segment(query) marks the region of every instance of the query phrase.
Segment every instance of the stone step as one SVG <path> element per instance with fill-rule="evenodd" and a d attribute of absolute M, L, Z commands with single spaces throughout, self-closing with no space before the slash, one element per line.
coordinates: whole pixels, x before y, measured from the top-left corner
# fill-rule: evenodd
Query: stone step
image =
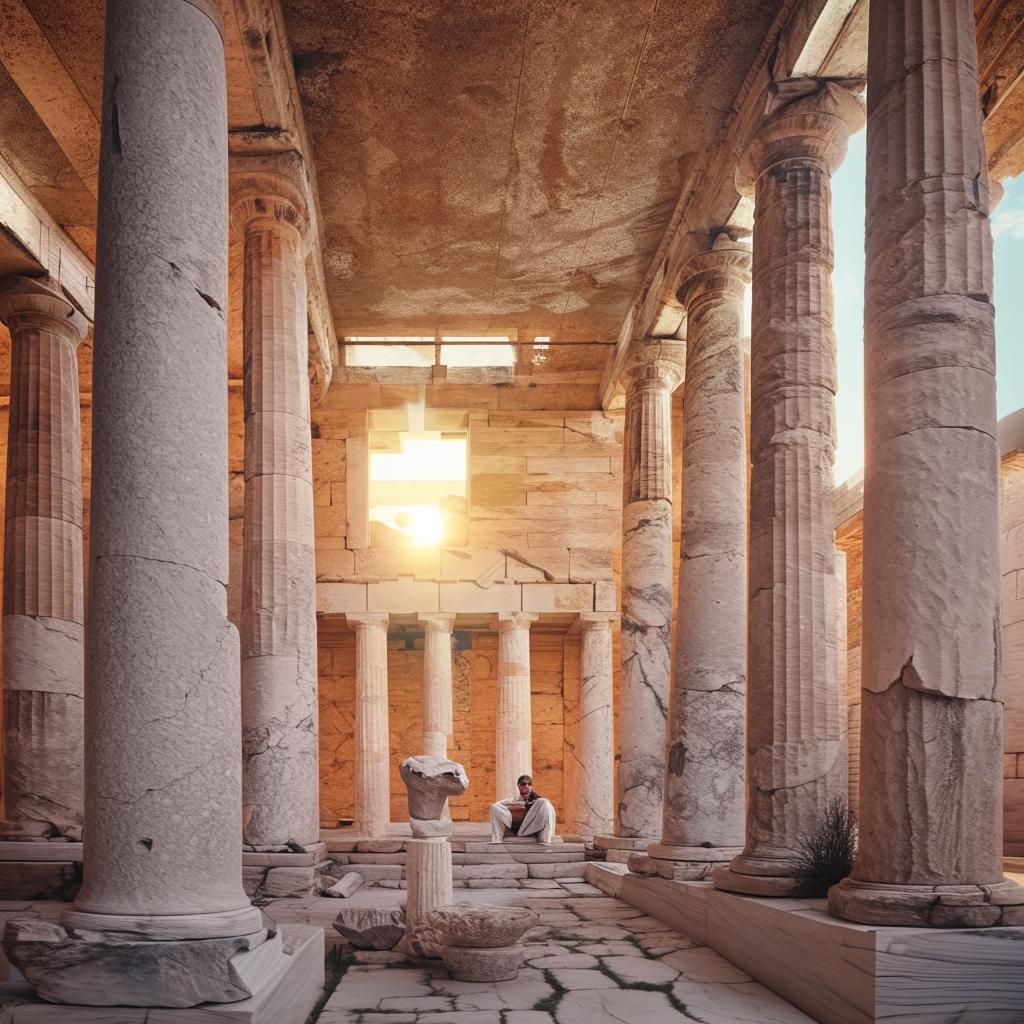
<path fill-rule="evenodd" d="M 467 880 L 472 879 L 516 879 L 529 877 L 528 865 L 511 863 L 510 864 L 462 865 L 453 865 L 453 879 Z"/>
<path fill-rule="evenodd" d="M 586 848 L 584 843 L 570 843 L 558 842 L 550 844 L 542 844 L 529 839 L 518 839 L 510 838 L 502 843 L 496 844 L 488 842 L 466 841 L 466 853 L 486 853 L 496 851 L 503 851 L 512 854 L 521 851 L 543 853 L 563 854 L 570 853 L 576 854 L 583 858 Z"/>
<path fill-rule="evenodd" d="M 362 875 L 366 882 L 371 882 L 389 879 L 400 880 L 404 877 L 404 866 L 400 864 L 391 865 L 360 864 L 356 865 L 346 865 L 349 869 Z"/>
<path fill-rule="evenodd" d="M 360 864 L 405 864 L 407 857 L 406 852 L 396 853 L 369 853 L 354 852 L 346 854 L 340 854 L 333 859 L 341 863 Z"/>
<path fill-rule="evenodd" d="M 552 864 L 585 863 L 585 858 L 582 853 L 557 853 L 535 852 L 526 850 L 515 849 L 508 852 L 513 861 L 520 863 L 535 864 Z"/>
<path fill-rule="evenodd" d="M 464 853 L 452 853 L 453 864 L 465 864 L 469 865 L 480 864 L 502 864 L 513 863 L 519 860 L 519 857 L 514 858 L 508 854 L 503 852 L 497 852 L 492 854 Z"/>
<path fill-rule="evenodd" d="M 606 863 L 617 863 L 627 865 L 630 857 L 637 851 L 626 849 L 608 848 L 607 853 Z"/>
<path fill-rule="evenodd" d="M 586 862 L 580 861 L 574 863 L 557 863 L 553 864 L 537 863 L 532 863 L 524 866 L 528 868 L 528 877 L 533 878 L 561 879 L 568 878 L 581 879 L 585 877 Z"/>

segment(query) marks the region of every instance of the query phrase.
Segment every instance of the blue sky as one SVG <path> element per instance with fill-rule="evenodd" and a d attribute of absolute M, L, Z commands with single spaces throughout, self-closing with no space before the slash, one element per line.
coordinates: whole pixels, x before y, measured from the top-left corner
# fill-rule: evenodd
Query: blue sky
<path fill-rule="evenodd" d="M 838 444 L 834 478 L 838 483 L 847 479 L 863 465 L 863 324 L 865 133 L 861 132 L 850 140 L 848 156 L 833 179 L 833 215 L 836 251 L 834 276 L 839 388 L 837 398 Z M 997 410 L 1000 418 L 1024 405 L 1024 349 L 1020 336 L 1024 323 L 1024 175 L 1004 182 L 1006 192 L 993 217 L 997 358 Z"/>

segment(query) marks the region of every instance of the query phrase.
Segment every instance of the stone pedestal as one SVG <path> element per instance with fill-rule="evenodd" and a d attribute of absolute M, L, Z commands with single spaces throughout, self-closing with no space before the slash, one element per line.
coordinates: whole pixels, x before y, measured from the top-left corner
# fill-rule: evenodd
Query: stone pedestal
<path fill-rule="evenodd" d="M 520 775 L 532 775 L 532 730 L 530 676 L 530 625 L 538 616 L 531 613 L 512 612 L 499 614 L 497 624 L 499 645 L 497 687 L 496 740 L 496 800 L 507 799 L 517 794 L 516 780 Z"/>
<path fill-rule="evenodd" d="M 305 267 L 307 212 L 304 169 L 297 153 L 235 157 L 231 160 L 232 221 L 244 241 L 243 325 L 245 365 L 245 507 L 242 596 L 241 663 L 243 743 L 243 842 L 257 846 L 315 843 L 319 832 L 319 812 L 316 606 Z"/>
<path fill-rule="evenodd" d="M 215 5 L 181 0 L 109 0 L 107 5 L 98 238 L 94 381 L 89 623 L 87 656 L 85 881 L 75 904 L 64 911 L 60 926 L 33 920 L 7 923 L 5 953 L 49 1001 L 93 1006 L 183 1007 L 253 999 L 271 976 L 290 976 L 279 933 L 271 936 L 241 887 L 241 760 L 237 632 L 226 617 L 227 543 L 226 277 L 227 273 L 227 126 L 224 48 Z M 323 977 L 310 971 L 288 1001 L 301 1006 Z M 45 1021 L 88 1019 L 84 1010 L 47 1008 Z"/>
<path fill-rule="evenodd" d="M 666 783 L 660 844 L 651 844 L 649 856 L 664 861 L 670 877 L 702 878 L 741 851 L 744 837 L 744 728 L 746 653 L 746 496 L 747 476 L 743 333 L 743 294 L 750 277 L 750 247 L 720 233 L 709 250 L 693 258 L 682 270 L 679 298 L 687 310 L 687 335 L 682 482 L 681 541 L 674 678 L 669 720 Z"/>
<path fill-rule="evenodd" d="M 448 755 L 448 739 L 453 729 L 451 639 L 455 618 L 452 613 L 420 616 L 419 622 L 424 626 L 423 682 L 423 753 L 445 759 Z"/>
<path fill-rule="evenodd" d="M 84 704 L 84 646 L 81 449 L 76 349 L 86 331 L 86 320 L 48 279 L 7 278 L 0 283 L 0 315 L 11 334 L 11 374 L 4 540 L 3 642 L 4 735 L 4 827 L 17 836 L 81 840 L 83 818 Z M 6 877 L 0 875 L 0 897 L 15 898 Z"/>
<path fill-rule="evenodd" d="M 614 822 L 613 672 L 612 625 L 617 618 L 613 613 L 580 613 L 581 631 L 579 717 L 575 750 L 577 781 L 574 820 L 568 824 L 571 831 L 586 836 L 602 835 L 612 830 Z"/>
<path fill-rule="evenodd" d="M 1024 924 L 1024 888 L 1003 880 L 1001 810 L 1002 704 L 1000 674 L 999 452 L 996 440 L 995 366 L 989 202 L 978 90 L 973 4 L 966 0 L 936 6 L 919 0 L 897 0 L 871 9 L 869 48 L 865 325 L 865 453 L 860 815 L 859 849 L 853 875 L 829 892 L 831 912 L 850 920 L 875 924 L 951 927 Z"/>
<path fill-rule="evenodd" d="M 624 493 L 622 555 L 620 715 L 618 799 L 616 832 L 623 837 L 656 839 L 660 831 L 665 763 L 664 751 L 671 676 L 672 564 L 672 510 L 671 395 L 682 379 L 683 346 L 652 341 L 641 345 L 627 371 L 624 446 Z"/>
<path fill-rule="evenodd" d="M 361 836 L 376 837 L 385 835 L 390 819 L 388 697 L 387 668 L 387 630 L 389 617 L 385 612 L 347 616 L 347 622 L 356 632 L 356 661 L 355 800 L 354 830 Z"/>
<path fill-rule="evenodd" d="M 845 154 L 848 135 L 864 122 L 860 101 L 838 85 L 811 80 L 782 83 L 773 97 L 774 106 L 754 134 L 740 161 L 737 184 L 755 197 L 751 363 L 751 460 L 748 594 L 747 817 L 745 853 L 713 875 L 719 887 L 761 895 L 790 895 L 800 891 L 796 853 L 801 837 L 814 829 L 831 798 L 846 796 L 845 712 L 836 671 L 832 469 L 835 440 L 835 348 L 832 288 L 831 176 Z"/>

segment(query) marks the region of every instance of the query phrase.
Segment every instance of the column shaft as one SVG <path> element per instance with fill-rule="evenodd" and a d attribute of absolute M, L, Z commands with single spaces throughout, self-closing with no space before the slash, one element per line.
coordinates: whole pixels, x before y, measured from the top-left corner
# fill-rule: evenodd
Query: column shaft
<path fill-rule="evenodd" d="M 801 890 L 796 859 L 800 839 L 815 828 L 831 798 L 845 795 L 846 763 L 844 712 L 836 673 L 832 469 L 835 441 L 835 346 L 832 285 L 831 175 L 844 157 L 849 131 L 863 123 L 862 107 L 854 95 L 831 83 L 806 82 L 804 94 L 773 111 L 760 126 L 740 161 L 740 185 L 755 192 L 751 366 L 751 446 L 747 748 L 748 802 L 745 852 L 714 875 L 719 887 L 765 895 L 789 895 Z"/>
<path fill-rule="evenodd" d="M 319 834 L 318 786 L 317 634 L 316 630 L 313 507 L 309 400 L 304 230 L 306 213 L 301 184 L 301 161 L 291 153 L 277 158 L 234 158 L 232 162 L 233 219 L 244 238 L 243 332 L 245 364 L 245 505 L 241 650 L 243 737 L 243 842 L 259 846 L 315 843 Z"/>
<path fill-rule="evenodd" d="M 210 11 L 183 0 L 107 0 L 97 265 L 96 336 L 93 371 L 93 436 L 87 673 L 85 882 L 73 909 L 63 917 L 68 926 L 185 939 L 260 932 L 262 920 L 242 891 L 238 819 L 241 765 L 237 632 L 226 617 L 227 529 L 226 277 L 227 273 L 227 122 L 223 41 Z"/>
<path fill-rule="evenodd" d="M 499 643 L 497 691 L 496 738 L 496 800 L 507 799 L 517 794 L 516 781 L 520 775 L 532 775 L 532 728 L 530 662 L 530 625 L 537 615 L 526 613 L 501 613 L 498 618 L 498 639 Z"/>
<path fill-rule="evenodd" d="M 431 615 L 420 617 L 424 628 L 423 694 L 423 753 L 447 759 L 448 737 L 453 731 L 452 664 L 451 641 L 455 615 Z"/>
<path fill-rule="evenodd" d="M 746 501 L 747 469 L 744 396 L 743 293 L 749 280 L 750 248 L 721 234 L 712 249 L 698 256 L 685 267 L 679 296 L 687 311 L 687 334 L 682 481 L 681 548 L 678 584 L 675 672 L 669 721 L 667 769 L 661 844 L 651 848 L 651 856 L 689 860 L 688 848 L 701 848 L 698 857 L 703 875 L 710 871 L 710 849 L 720 849 L 719 861 L 727 861 L 742 848 L 744 832 L 744 737 L 746 638 Z"/>
<path fill-rule="evenodd" d="M 679 344 L 643 344 L 627 374 L 624 446 L 624 497 L 622 553 L 622 608 L 620 694 L 620 761 L 618 785 L 617 835 L 637 839 L 656 838 L 660 829 L 665 761 L 665 738 L 671 671 L 672 567 L 672 513 L 671 394 L 680 382 L 683 352 Z"/>
<path fill-rule="evenodd" d="M 355 829 L 360 835 L 379 836 L 386 834 L 390 819 L 388 683 L 387 666 L 387 614 L 368 613 L 360 616 L 348 615 L 347 622 L 355 628 L 357 645 L 356 654 L 355 793 Z"/>
<path fill-rule="evenodd" d="M 938 5 L 917 0 L 896 0 L 872 8 L 869 32 L 868 153 L 865 315 L 865 448 L 862 709 L 859 852 L 852 877 L 830 891 L 830 909 L 842 917 L 871 924 L 954 927 L 1024 924 L 1024 889 L 1003 879 L 1001 840 L 1002 702 L 1000 680 L 999 452 L 996 440 L 995 364 L 989 195 L 978 93 L 973 4 L 963 0 Z"/>
<path fill-rule="evenodd" d="M 76 348 L 87 330 L 85 318 L 49 282 L 12 277 L 0 289 L 0 314 L 12 334 L 11 373 L 4 542 L 3 644 L 5 821 L 20 835 L 81 837 L 84 796 L 84 646 L 81 446 Z"/>
<path fill-rule="evenodd" d="M 608 834 L 614 826 L 613 668 L 612 625 L 615 615 L 602 613 L 582 613 L 580 617 L 582 630 L 580 660 L 579 718 L 576 741 L 577 785 L 574 831 L 587 836 Z"/>

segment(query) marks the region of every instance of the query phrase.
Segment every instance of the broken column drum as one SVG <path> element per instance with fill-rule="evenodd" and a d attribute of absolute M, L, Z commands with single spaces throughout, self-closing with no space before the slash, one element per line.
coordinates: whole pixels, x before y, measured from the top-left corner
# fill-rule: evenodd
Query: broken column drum
<path fill-rule="evenodd" d="M 748 588 L 747 791 L 746 841 L 743 854 L 713 875 L 719 888 L 760 895 L 790 895 L 800 892 L 798 848 L 802 837 L 815 828 L 831 798 L 847 795 L 846 717 L 835 662 L 835 578 L 832 509 L 836 378 L 832 283 L 831 177 L 845 155 L 848 135 L 863 123 L 863 106 L 854 95 L 834 83 L 790 82 L 745 148 L 737 173 L 738 186 L 755 196 L 752 285 L 750 484 Z"/>

